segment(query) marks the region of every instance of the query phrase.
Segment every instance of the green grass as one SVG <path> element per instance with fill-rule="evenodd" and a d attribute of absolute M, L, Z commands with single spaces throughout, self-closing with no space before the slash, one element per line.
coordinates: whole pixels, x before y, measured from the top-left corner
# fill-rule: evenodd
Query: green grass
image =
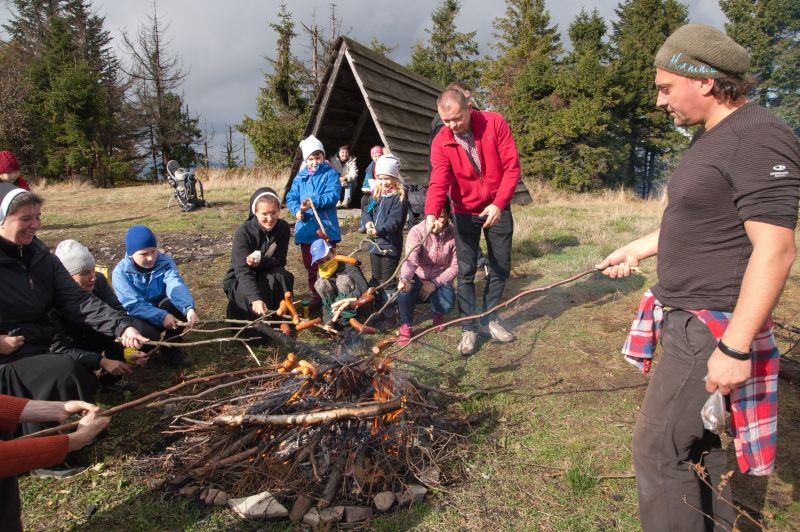
<path fill-rule="evenodd" d="M 465 359 L 454 353 L 460 331 L 453 329 L 427 336 L 401 354 L 411 372 L 424 383 L 466 393 L 478 389 L 502 391 L 492 395 L 480 395 L 455 406 L 467 414 L 485 416 L 485 421 L 472 427 L 462 478 L 410 509 L 375 517 L 369 526 L 376 530 L 638 530 L 635 480 L 623 477 L 632 471 L 630 449 L 633 424 L 647 384 L 640 374 L 620 358 L 619 351 L 642 291 L 655 280 L 655 262 L 643 263 L 643 274 L 618 282 L 596 275 L 535 295 L 502 313 L 519 340 L 510 345 L 483 343 L 477 355 Z M 133 530 L 263 530 L 265 523 L 246 523 L 224 508 L 214 509 L 146 488 L 146 480 L 160 475 L 159 460 L 167 459 L 170 440 L 159 433 L 167 426 L 158 413 L 132 409 L 114 418 L 110 436 L 91 448 L 92 458 L 103 466 L 64 481 L 27 477 L 21 479 L 25 522 L 28 529 Z M 557 195 L 540 190 L 535 205 L 514 208 L 515 224 L 512 277 L 505 296 L 525 288 L 541 286 L 588 269 L 616 247 L 657 227 L 662 206 L 654 202 L 641 202 L 617 193 L 600 196 Z M 65 237 L 93 243 L 121 241 L 126 228 L 133 223 L 149 223 L 158 235 L 179 235 L 190 245 L 199 234 L 228 235 L 244 218 L 250 192 L 263 183 L 218 179 L 207 185 L 207 195 L 215 207 L 186 214 L 166 209 L 167 187 L 143 186 L 119 191 L 46 189 L 44 240 L 52 246 Z M 732 481 L 736 498 L 754 508 L 764 508 L 764 521 L 773 530 L 791 530 L 800 520 L 796 493 L 800 490 L 800 398 L 796 387 L 780 382 L 780 431 L 777 473 L 759 484 L 737 473 Z M 229 263 L 228 254 L 207 260 L 186 262 L 180 266 L 199 303 L 201 317 L 222 317 L 225 305 L 220 283 Z M 186 377 L 252 365 L 250 357 L 239 347 L 195 351 L 196 363 Z M 180 377 L 173 368 L 155 363 L 138 373 L 142 394 L 171 385 Z M 799 278 L 796 269 L 776 316 L 794 324 L 800 315 Z M 305 284 L 297 251 L 292 247 L 288 267 L 297 274 L 298 293 L 303 294 Z M 349 252 L 358 243 L 352 220 L 340 249 Z M 418 331 L 430 324 L 430 309 L 420 306 Z M 108 406 L 124 399 L 102 394 L 97 401 Z M 273 347 L 259 348 L 260 358 L 277 355 Z M 268 530 L 290 530 L 286 524 L 266 523 Z M 321 340 L 304 332 L 303 340 L 321 344 Z M 782 338 L 783 348 L 793 339 Z"/>

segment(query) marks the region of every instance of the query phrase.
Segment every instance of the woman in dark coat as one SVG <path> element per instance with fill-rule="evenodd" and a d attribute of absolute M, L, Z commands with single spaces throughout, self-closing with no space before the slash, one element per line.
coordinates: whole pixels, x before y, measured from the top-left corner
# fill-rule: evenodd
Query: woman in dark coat
<path fill-rule="evenodd" d="M 49 311 L 54 308 L 64 315 L 68 315 L 104 334 L 120 337 L 122 344 L 127 347 L 140 347 L 145 338 L 130 324 L 129 318 L 78 287 L 61 263 L 35 235 L 41 225 L 41 207 L 43 200 L 35 194 L 2 182 L 0 186 L 0 393 L 20 397 L 41 400 L 67 400 L 78 399 L 90 402 L 97 382 L 74 358 L 49 352 L 56 331 L 49 319 Z M 29 425 L 23 429 L 29 431 L 39 428 Z"/>
<path fill-rule="evenodd" d="M 280 201 L 274 190 L 267 187 L 258 189 L 250 198 L 248 220 L 237 229 L 234 236 L 231 257 L 231 266 L 224 278 L 223 289 L 229 300 L 226 314 L 228 318 L 253 320 L 278 307 L 286 292 L 292 292 L 294 279 L 293 275 L 285 269 L 290 238 L 290 228 L 287 222 L 280 219 Z"/>

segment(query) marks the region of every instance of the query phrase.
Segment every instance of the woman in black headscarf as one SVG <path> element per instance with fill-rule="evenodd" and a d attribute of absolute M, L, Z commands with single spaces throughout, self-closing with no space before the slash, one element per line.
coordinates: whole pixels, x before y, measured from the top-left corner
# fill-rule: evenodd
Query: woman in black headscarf
<path fill-rule="evenodd" d="M 5 183 L 0 183 L 0 393 L 30 399 L 64 401 L 74 399 L 90 401 L 97 385 L 94 377 L 71 357 L 51 352 L 51 346 L 56 330 L 50 320 L 50 311 L 54 309 L 103 334 L 119 338 L 123 346 L 139 348 L 145 339 L 133 326 L 132 320 L 124 313 L 110 307 L 92 294 L 81 290 L 61 263 L 35 235 L 41 225 L 42 197 Z M 38 429 L 32 423 L 23 427 L 27 433 Z"/>
<path fill-rule="evenodd" d="M 226 314 L 228 318 L 253 320 L 278 307 L 286 292 L 293 290 L 294 276 L 285 269 L 290 237 L 290 228 L 288 223 L 280 218 L 280 200 L 274 190 L 267 187 L 258 189 L 250 198 L 248 220 L 237 229 L 234 236 L 231 257 L 231 267 L 226 274 L 223 283 L 223 289 L 229 300 Z"/>

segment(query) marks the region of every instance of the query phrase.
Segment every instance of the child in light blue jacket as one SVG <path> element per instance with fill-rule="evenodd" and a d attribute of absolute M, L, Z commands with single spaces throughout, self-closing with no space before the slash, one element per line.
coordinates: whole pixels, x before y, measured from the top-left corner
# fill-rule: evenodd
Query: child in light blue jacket
<path fill-rule="evenodd" d="M 341 186 L 338 173 L 325 160 L 324 145 L 312 135 L 302 141 L 300 145 L 304 162 L 294 179 L 289 192 L 286 197 L 286 206 L 297 220 L 295 227 L 295 243 L 300 246 L 303 262 L 308 274 L 308 282 L 312 297 L 311 306 L 318 306 L 321 300 L 314 287 L 318 276 L 317 267 L 313 262 L 310 251 L 311 244 L 321 236 L 316 233 L 321 229 L 311 208 L 312 203 L 322 223 L 322 228 L 333 246 L 341 240 L 341 235 L 336 208 L 341 192 Z"/>
<path fill-rule="evenodd" d="M 179 330 L 179 322 L 186 322 L 190 327 L 195 325 L 199 320 L 193 297 L 184 282 L 173 259 L 166 253 L 159 252 L 156 246 L 156 237 L 150 229 L 143 225 L 136 225 L 128 229 L 125 237 L 126 255 L 114 268 L 112 276 L 112 283 L 118 299 L 129 315 L 142 320 L 142 334 L 149 339 L 157 340 L 165 330 L 168 337 L 175 335 Z M 170 358 L 180 358 L 176 363 L 186 363 L 188 358 L 183 352 L 173 351 Z"/>

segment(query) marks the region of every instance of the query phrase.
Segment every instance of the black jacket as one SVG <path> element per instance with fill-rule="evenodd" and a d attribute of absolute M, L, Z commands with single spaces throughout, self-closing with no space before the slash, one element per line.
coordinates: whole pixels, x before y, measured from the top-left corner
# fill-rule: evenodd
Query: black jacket
<path fill-rule="evenodd" d="M 362 226 L 370 221 L 374 223 L 377 234 L 373 239 L 380 248 L 374 250 L 375 246 L 370 246 L 370 252 L 395 257 L 399 257 L 403 249 L 403 226 L 406 220 L 408 204 L 405 198 L 401 198 L 400 193 L 381 198 L 363 215 Z"/>
<path fill-rule="evenodd" d="M 80 345 L 85 338 L 91 335 L 92 329 L 84 325 L 77 324 L 67 317 L 62 317 L 55 308 L 50 313 L 50 319 L 55 329 L 55 333 L 50 350 L 57 353 L 67 354 L 86 367 L 91 370 L 97 370 L 100 366 L 101 355 L 96 352 L 76 347 L 76 343 Z M 124 308 L 117 298 L 106 277 L 101 273 L 97 271 L 95 286 L 92 292 L 94 295 L 113 309 L 127 315 Z M 110 344 L 114 338 L 108 336 Z"/>
<path fill-rule="evenodd" d="M 132 323 L 126 315 L 111 308 L 93 295 L 82 290 L 73 280 L 58 258 L 51 254 L 46 246 L 35 237 L 31 244 L 23 250 L 30 256 L 30 267 L 26 266 L 24 260 L 7 252 L 7 246 L 0 247 L 0 333 L 25 336 L 25 344 L 12 354 L 2 357 L 1 362 L 11 362 L 26 355 L 48 353 L 56 330 L 48 315 L 53 308 L 74 322 L 88 326 L 100 333 L 110 336 L 119 336 Z"/>
<path fill-rule="evenodd" d="M 238 281 L 238 291 L 246 295 L 248 304 L 263 298 L 259 295 L 258 284 L 258 276 L 267 273 L 275 268 L 284 268 L 287 262 L 287 256 L 290 237 L 290 225 L 285 221 L 280 219 L 271 231 L 266 231 L 259 223 L 255 217 L 251 217 L 235 231 L 231 254 L 231 266 L 225 276 L 223 283 L 223 288 L 226 294 L 231 294 Z M 258 268 L 252 268 L 246 264 L 246 257 L 256 250 L 260 250 L 262 258 Z M 275 243 L 274 251 L 270 253 L 269 249 Z"/>

